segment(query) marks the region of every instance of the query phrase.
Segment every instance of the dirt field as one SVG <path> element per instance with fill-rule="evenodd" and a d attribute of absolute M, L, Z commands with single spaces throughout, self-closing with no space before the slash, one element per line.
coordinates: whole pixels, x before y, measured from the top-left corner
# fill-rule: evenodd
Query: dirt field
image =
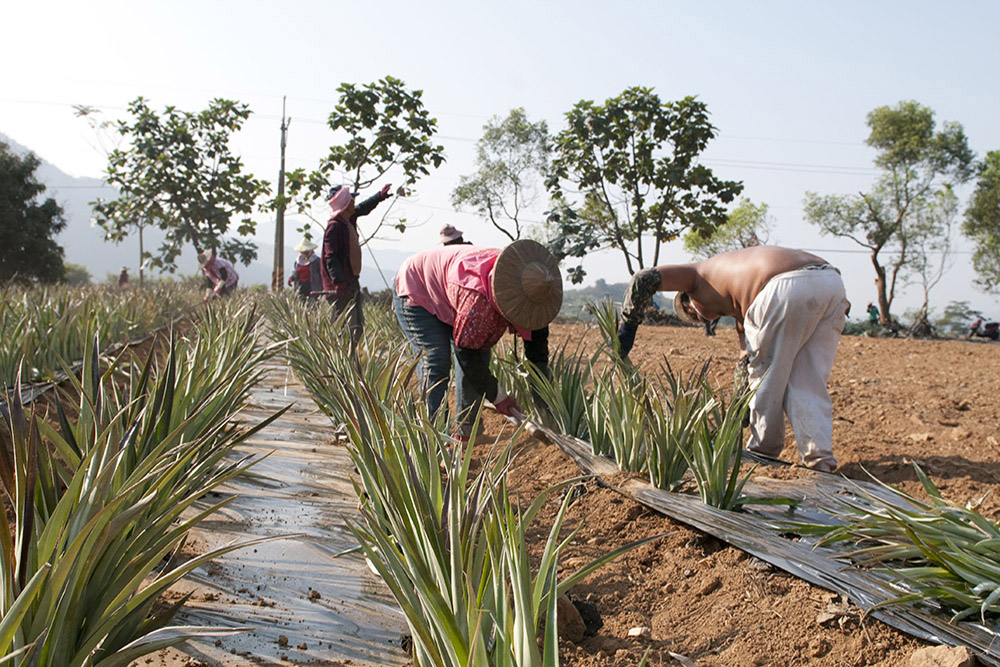
<path fill-rule="evenodd" d="M 613 547 L 649 535 L 670 532 L 668 537 L 626 555 L 571 591 L 571 598 L 589 601 L 599 613 L 603 627 L 577 644 L 563 643 L 563 663 L 584 666 L 637 664 L 648 647 L 651 666 L 684 664 L 671 652 L 704 666 L 783 665 L 907 665 L 914 651 L 926 645 L 871 619 L 862 620 L 858 608 L 850 607 L 821 625 L 816 617 L 837 601 L 833 594 L 785 574 L 713 538 L 673 522 L 613 492 L 590 484 L 586 493 L 572 505 L 570 524 L 583 526 L 562 563 L 566 571 Z M 993 491 L 983 504 L 983 513 L 998 520 L 1000 513 L 1000 444 L 998 431 L 1000 360 L 996 344 L 958 341 L 922 341 L 844 337 L 841 342 L 830 383 L 834 406 L 834 449 L 840 463 L 839 474 L 862 479 L 869 473 L 915 494 L 921 492 L 910 462 L 918 462 L 950 500 L 966 502 Z M 654 371 L 665 355 L 675 370 L 687 372 L 711 357 L 715 381 L 729 387 L 738 351 L 735 330 L 720 330 L 714 339 L 694 328 L 642 327 L 631 359 Z M 511 477 L 511 487 L 528 499 L 549 484 L 578 473 L 574 464 L 556 449 L 525 438 Z M 594 337 L 580 325 L 556 325 L 553 331 L 555 341 Z M 782 458 L 790 462 L 798 459 L 790 428 Z M 649 627 L 648 637 L 629 638 L 630 628 Z M 783 475 L 814 474 L 802 469 L 789 469 Z M 500 421 L 490 420 L 487 430 L 501 428 Z M 540 541 L 548 526 L 537 528 Z"/>

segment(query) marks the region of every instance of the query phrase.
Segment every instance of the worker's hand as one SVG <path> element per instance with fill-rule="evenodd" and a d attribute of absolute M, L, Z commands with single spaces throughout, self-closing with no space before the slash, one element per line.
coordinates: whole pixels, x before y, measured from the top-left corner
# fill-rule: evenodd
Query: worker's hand
<path fill-rule="evenodd" d="M 380 198 L 385 199 L 389 197 L 389 192 L 391 188 L 391 184 L 386 184 L 380 191 Z"/>
<path fill-rule="evenodd" d="M 655 268 L 642 269 L 634 274 L 626 290 L 623 301 L 622 316 L 624 322 L 636 326 L 641 323 L 646 312 L 652 303 L 653 297 L 660 287 L 662 278 Z"/>
<path fill-rule="evenodd" d="M 627 322 L 623 322 L 619 328 L 617 334 L 620 350 L 620 354 L 623 359 L 627 357 L 634 344 L 636 333 L 638 328 L 638 324 L 631 324 Z"/>
<path fill-rule="evenodd" d="M 516 401 L 513 396 L 508 395 L 497 403 L 495 405 L 496 411 L 502 415 L 510 417 L 519 418 L 522 414 L 522 410 Z"/>

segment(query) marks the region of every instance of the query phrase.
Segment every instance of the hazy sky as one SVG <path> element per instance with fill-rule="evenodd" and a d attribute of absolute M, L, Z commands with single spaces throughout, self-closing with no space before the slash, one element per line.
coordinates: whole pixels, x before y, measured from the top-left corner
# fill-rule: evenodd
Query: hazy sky
<path fill-rule="evenodd" d="M 468 2 L 211 1 L 7 2 L 0 53 L 4 65 L 0 93 L 0 131 L 75 176 L 101 176 L 106 161 L 91 129 L 73 115 L 71 104 L 94 105 L 111 118 L 122 117 L 129 101 L 142 94 L 159 111 L 167 104 L 191 111 L 202 110 L 214 96 L 247 102 L 255 113 L 235 142 L 250 170 L 274 183 L 277 177 L 282 96 L 286 96 L 291 125 L 286 166 L 313 169 L 335 139 L 325 124 L 340 82 L 366 83 L 390 74 L 423 91 L 425 106 L 437 120 L 448 163 L 418 184 L 416 196 L 398 206 L 413 228 L 403 237 L 376 242 L 379 247 L 414 250 L 433 245 L 440 225 L 452 222 L 477 242 L 501 244 L 503 239 L 475 215 L 453 211 L 448 198 L 460 175 L 471 173 L 474 145 L 486 120 L 519 106 L 558 133 L 566 111 L 582 98 L 601 102 L 633 85 L 652 86 L 665 101 L 695 94 L 706 103 L 720 134 L 703 157 L 721 178 L 744 180 L 746 198 L 770 205 L 781 244 L 815 250 L 843 269 L 856 318 L 874 295 L 873 272 L 865 254 L 854 244 L 820 236 L 802 217 L 803 192 L 850 193 L 869 188 L 875 173 L 864 117 L 873 108 L 912 99 L 935 110 L 937 121 L 960 121 L 977 156 L 1000 148 L 997 27 L 1000 23 L 1000 3 L 903 1 L 773 2 Z M 971 284 L 969 244 L 961 241 L 954 269 L 931 296 L 938 310 L 950 300 L 966 299 L 998 317 L 997 298 L 979 293 Z M 627 279 L 623 262 L 614 256 L 588 262 L 589 278 Z M 916 286 L 901 296 L 899 312 L 920 302 Z M 261 216 L 260 241 L 273 241 L 273 223 Z M 677 242 L 665 261 L 687 261 Z M 286 245 L 295 245 L 298 234 L 290 230 Z"/>

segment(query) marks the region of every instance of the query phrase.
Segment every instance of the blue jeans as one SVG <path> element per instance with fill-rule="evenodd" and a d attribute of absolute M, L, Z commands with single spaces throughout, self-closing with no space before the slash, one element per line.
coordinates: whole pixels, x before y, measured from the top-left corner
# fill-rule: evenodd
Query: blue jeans
<path fill-rule="evenodd" d="M 394 293 L 394 308 L 398 322 L 413 352 L 419 358 L 417 370 L 421 383 L 421 390 L 430 415 L 434 417 L 446 395 L 452 364 L 452 341 L 453 329 L 424 308 L 408 305 L 406 297 L 400 297 Z M 464 379 L 460 368 L 456 363 L 456 386 L 461 387 Z"/>

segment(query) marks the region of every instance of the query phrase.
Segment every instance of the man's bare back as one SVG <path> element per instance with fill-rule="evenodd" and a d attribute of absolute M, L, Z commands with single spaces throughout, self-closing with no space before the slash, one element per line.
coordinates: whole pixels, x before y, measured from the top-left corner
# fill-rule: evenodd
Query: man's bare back
<path fill-rule="evenodd" d="M 678 265 L 666 265 L 656 268 L 662 278 L 659 290 L 685 292 L 705 317 L 732 316 L 742 321 L 751 303 L 773 276 L 799 269 L 806 265 L 826 263 L 822 258 L 804 251 L 774 246 L 757 246 L 720 254 L 701 262 Z"/>

